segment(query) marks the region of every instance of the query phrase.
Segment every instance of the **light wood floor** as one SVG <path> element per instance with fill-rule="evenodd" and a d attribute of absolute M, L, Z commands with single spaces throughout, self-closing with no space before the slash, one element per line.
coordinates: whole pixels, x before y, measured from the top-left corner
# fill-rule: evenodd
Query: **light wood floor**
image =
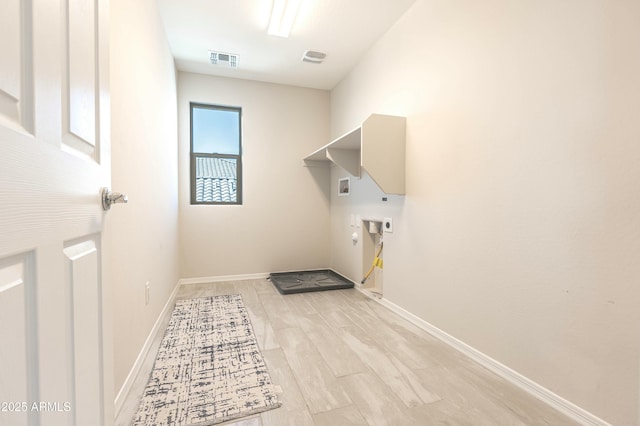
<path fill-rule="evenodd" d="M 199 285 L 187 285 L 180 288 L 178 298 L 186 298 L 224 294 L 241 294 L 251 317 L 254 330 L 274 383 L 282 389 L 282 407 L 229 424 L 237 426 L 377 425 L 572 425 L 576 423 L 472 361 L 417 327 L 398 316 L 356 290 L 342 290 L 281 296 L 266 279 Z M 151 351 L 117 419 L 116 425 L 128 425 L 135 412 L 149 374 L 162 336 L 157 336 Z"/>

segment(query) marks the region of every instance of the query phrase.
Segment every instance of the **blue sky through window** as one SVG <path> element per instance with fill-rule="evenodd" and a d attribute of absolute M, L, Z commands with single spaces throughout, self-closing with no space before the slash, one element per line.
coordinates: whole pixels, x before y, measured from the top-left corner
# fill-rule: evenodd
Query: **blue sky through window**
<path fill-rule="evenodd" d="M 193 153 L 210 153 L 239 155 L 240 140 L 239 115 L 239 111 L 205 108 L 200 108 L 193 106 Z"/>

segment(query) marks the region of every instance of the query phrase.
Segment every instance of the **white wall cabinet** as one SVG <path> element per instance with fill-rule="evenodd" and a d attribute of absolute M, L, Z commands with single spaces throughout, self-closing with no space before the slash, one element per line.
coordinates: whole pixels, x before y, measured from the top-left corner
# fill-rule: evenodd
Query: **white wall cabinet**
<path fill-rule="evenodd" d="M 338 138 L 304 158 L 305 162 L 322 163 L 328 166 L 333 162 L 344 169 L 355 177 L 360 177 L 363 168 L 384 193 L 405 195 L 405 149 L 406 117 L 377 114 L 372 114 L 357 128 Z"/>

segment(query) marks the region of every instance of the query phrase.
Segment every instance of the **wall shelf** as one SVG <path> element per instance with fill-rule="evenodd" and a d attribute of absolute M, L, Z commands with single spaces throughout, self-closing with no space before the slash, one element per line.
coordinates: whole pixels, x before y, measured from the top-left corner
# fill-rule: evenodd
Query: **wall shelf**
<path fill-rule="evenodd" d="M 405 191 L 405 135 L 406 119 L 402 117 L 378 114 L 372 114 L 357 128 L 349 132 L 310 154 L 303 159 L 309 164 L 321 163 L 327 166 L 333 163 L 341 167 L 355 177 L 360 177 L 362 168 L 367 172 L 384 193 L 404 195 Z"/>

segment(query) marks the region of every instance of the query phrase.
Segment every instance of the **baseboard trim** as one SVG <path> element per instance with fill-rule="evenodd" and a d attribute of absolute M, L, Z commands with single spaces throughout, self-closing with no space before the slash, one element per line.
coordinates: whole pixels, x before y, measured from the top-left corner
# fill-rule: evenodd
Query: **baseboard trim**
<path fill-rule="evenodd" d="M 477 362 L 496 374 L 554 408 L 582 425 L 597 426 L 612 426 L 612 425 L 551 391 L 469 345 L 452 336 L 444 331 L 384 298 L 378 298 L 366 292 L 361 286 L 357 285 L 356 289 L 400 316 Z"/>
<path fill-rule="evenodd" d="M 130 371 L 115 399 L 114 404 L 116 417 L 118 416 L 135 380 L 139 373 L 153 341 L 158 333 L 164 331 L 160 329 L 160 325 L 163 324 L 164 320 L 171 314 L 178 291 L 181 285 L 179 281 L 174 288 L 161 312 L 153 326 Z"/>
<path fill-rule="evenodd" d="M 210 283 L 228 281 L 236 281 L 256 279 L 264 279 L 269 277 L 269 273 L 257 273 L 253 274 L 234 275 L 214 276 L 208 277 L 188 278 L 184 278 L 179 280 L 179 285 L 203 284 Z"/>

